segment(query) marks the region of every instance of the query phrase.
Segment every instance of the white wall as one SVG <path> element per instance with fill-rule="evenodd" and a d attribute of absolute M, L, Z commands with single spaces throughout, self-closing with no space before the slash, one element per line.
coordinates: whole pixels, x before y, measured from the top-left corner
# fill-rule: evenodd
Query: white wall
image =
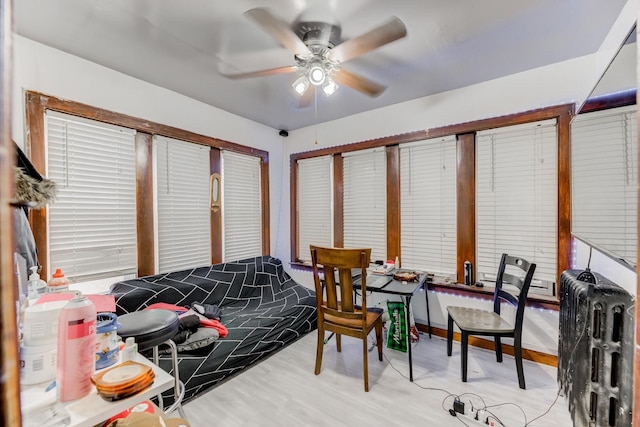
<path fill-rule="evenodd" d="M 582 105 L 613 58 L 635 22 L 638 2 L 630 0 L 599 50 L 594 54 L 524 72 L 471 86 L 347 117 L 330 122 L 293 131 L 285 142 L 284 155 L 288 159 L 291 154 L 420 130 L 428 129 L 517 113 L 567 103 Z M 558 312 L 550 310 L 526 309 L 523 342 L 524 347 L 550 354 L 557 354 L 558 336 Z M 446 305 L 460 305 L 489 306 L 488 302 L 436 292 L 429 292 L 431 324 L 446 329 Z M 290 260 L 289 243 L 289 165 L 287 161 L 282 163 L 285 169 L 282 191 L 282 217 L 278 247 L 285 249 L 276 254 L 283 260 Z M 424 295 L 418 295 L 413 301 L 414 316 L 418 322 L 426 324 L 426 313 Z M 292 270 L 292 276 L 301 283 L 313 288 L 312 273 Z M 620 268 L 603 260 L 607 270 Z"/>
<path fill-rule="evenodd" d="M 280 195 L 283 169 L 283 139 L 271 128 L 207 105 L 195 100 L 46 46 L 17 35 L 14 39 L 14 66 L 12 102 L 12 137 L 23 149 L 25 137 L 25 116 L 24 91 L 30 90 L 128 115 L 205 135 L 264 150 L 269 152 L 270 205 L 271 253 L 275 253 L 280 221 Z"/>

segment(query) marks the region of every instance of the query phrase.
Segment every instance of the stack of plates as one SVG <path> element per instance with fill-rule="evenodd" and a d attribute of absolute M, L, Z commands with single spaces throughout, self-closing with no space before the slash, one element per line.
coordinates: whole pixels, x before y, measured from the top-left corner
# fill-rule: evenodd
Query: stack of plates
<path fill-rule="evenodd" d="M 98 394 L 107 400 L 116 400 L 125 398 L 135 394 L 143 390 L 153 383 L 155 375 L 151 367 L 134 361 L 127 361 L 94 375 L 91 379 L 96 388 Z"/>

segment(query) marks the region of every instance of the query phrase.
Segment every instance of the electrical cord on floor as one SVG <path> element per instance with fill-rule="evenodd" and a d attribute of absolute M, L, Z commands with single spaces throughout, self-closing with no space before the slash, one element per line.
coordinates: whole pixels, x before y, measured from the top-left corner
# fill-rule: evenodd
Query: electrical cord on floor
<path fill-rule="evenodd" d="M 490 415 L 487 416 L 487 421 L 490 418 L 492 418 L 500 424 L 501 426 L 506 427 L 504 423 L 502 423 L 502 421 L 493 414 L 491 412 L 487 411 Z"/>
<path fill-rule="evenodd" d="M 525 423 L 524 427 L 528 426 L 531 423 L 541 418 L 547 414 L 556 403 L 561 393 L 560 389 L 559 389 L 554 400 L 551 404 L 547 409 L 547 410 L 537 417 L 534 418 L 530 421 Z M 525 415 L 525 419 L 526 421 L 526 417 Z"/>
<path fill-rule="evenodd" d="M 511 405 L 517 407 L 522 413 L 525 421 L 524 426 L 527 426 L 528 424 L 526 413 L 522 407 L 515 403 L 509 402 L 504 402 L 506 403 L 501 403 L 487 406 L 486 405 L 484 409 L 492 416 L 502 425 L 505 425 L 490 411 L 488 411 L 488 408 L 495 408 L 503 406 Z M 545 414 L 548 413 L 555 403 L 555 399 L 554 401 L 550 407 L 546 410 Z"/>
<path fill-rule="evenodd" d="M 447 394 L 442 401 L 441 404 L 442 409 L 446 412 L 448 412 L 453 416 L 466 427 L 471 427 L 460 417 L 456 416 L 456 413 L 451 409 L 447 409 L 445 406 L 446 401 L 451 398 L 459 399 L 463 395 L 472 394 L 474 393 L 464 393 L 461 395 L 459 395 L 452 393 L 446 389 L 433 387 L 425 387 L 421 385 L 416 382 L 412 382 L 412 384 L 423 390 L 435 391 L 439 391 L 443 392 Z M 399 375 L 408 380 L 409 378 L 405 375 L 393 365 L 392 361 L 383 353 L 383 358 L 387 361 L 388 365 L 392 367 Z M 481 396 L 477 395 L 477 396 L 484 402 Z"/>
<path fill-rule="evenodd" d="M 524 419 L 524 427 L 528 426 L 535 421 L 538 420 L 547 415 L 556 403 L 562 391 L 559 389 L 554 400 L 544 412 L 530 421 L 528 421 L 525 410 L 519 405 L 512 402 L 508 402 L 491 405 L 487 405 L 482 397 L 478 394 L 465 392 L 461 394 L 456 394 L 442 388 L 429 387 L 425 387 L 413 381 L 412 384 L 424 390 L 439 391 L 443 392 L 447 394 L 442 401 L 441 405 L 444 411 L 455 415 L 452 409 L 447 409 L 445 406 L 446 401 L 451 398 L 459 399 L 460 397 L 467 396 L 474 396 L 480 399 L 482 406 L 476 410 L 484 410 L 487 414 L 487 419 L 490 417 L 494 419 L 500 426 L 506 427 L 506 425 L 492 412 L 487 409 L 491 408 L 495 408 L 508 405 L 512 405 L 516 407 L 522 412 Z M 383 352 L 383 357 L 387 362 L 399 375 L 408 380 L 409 378 L 393 365 L 392 361 Z M 468 426 L 461 417 L 456 417 L 463 425 Z M 577 342 L 576 345 L 571 353 L 572 357 L 577 347 Z M 375 340 L 371 349 L 375 348 L 376 345 Z M 582 330 L 581 335 L 584 334 L 586 327 Z M 414 348 L 417 346 L 417 342 L 413 344 Z M 419 334 L 423 334 L 421 331 Z M 473 402 L 469 402 L 473 405 Z"/>

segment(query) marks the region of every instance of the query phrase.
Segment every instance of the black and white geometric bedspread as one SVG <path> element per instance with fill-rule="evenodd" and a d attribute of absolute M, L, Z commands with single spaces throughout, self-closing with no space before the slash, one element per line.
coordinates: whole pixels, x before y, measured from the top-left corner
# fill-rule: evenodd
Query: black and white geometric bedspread
<path fill-rule="evenodd" d="M 220 381 L 240 371 L 316 328 L 316 301 L 314 291 L 295 282 L 284 270 L 280 260 L 269 256 L 260 257 L 129 280 L 113 284 L 110 292 L 116 296 L 116 307 L 118 315 L 140 310 L 154 303 L 162 302 L 183 306 L 196 302 L 219 305 L 222 309 L 221 323 L 229 330 L 228 336 L 217 341 L 214 346 L 187 353 L 179 353 L 179 375 L 185 386 L 185 401 L 195 397 Z M 172 373 L 170 357 L 161 355 L 160 367 Z M 172 401 L 170 397 L 164 401 Z"/>

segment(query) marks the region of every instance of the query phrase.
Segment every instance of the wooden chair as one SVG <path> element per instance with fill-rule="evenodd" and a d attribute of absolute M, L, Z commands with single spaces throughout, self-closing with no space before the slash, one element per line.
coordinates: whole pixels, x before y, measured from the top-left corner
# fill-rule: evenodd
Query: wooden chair
<path fill-rule="evenodd" d="M 366 298 L 362 298 L 361 306 L 355 305 L 352 278 L 352 268 L 361 269 L 361 294 L 366 296 L 366 269 L 369 264 L 371 249 L 358 249 L 326 248 L 310 246 L 317 302 L 317 324 L 318 328 L 315 372 L 316 376 L 320 373 L 325 339 L 325 331 L 335 332 L 337 352 L 341 352 L 341 334 L 361 339 L 363 348 L 364 389 L 367 393 L 369 389 L 368 378 L 368 347 L 367 338 L 370 331 L 375 328 L 379 360 L 382 361 L 382 309 L 366 309 Z M 324 287 L 320 277 L 321 271 L 324 277 Z M 338 282 L 336 282 L 336 270 L 338 274 Z"/>
<path fill-rule="evenodd" d="M 525 389 L 525 383 L 522 359 L 522 329 L 524 312 L 527 296 L 536 265 L 521 258 L 503 254 L 500 263 L 495 288 L 493 302 L 493 311 L 483 310 L 475 308 L 451 306 L 447 307 L 448 318 L 447 355 L 451 356 L 452 352 L 453 331 L 454 323 L 461 329 L 461 347 L 462 381 L 467 382 L 467 361 L 468 339 L 469 335 L 490 336 L 494 337 L 497 362 L 502 363 L 502 356 L 501 337 L 514 337 L 514 351 L 519 384 L 521 389 Z M 501 301 L 514 305 L 516 309 L 513 325 L 500 315 Z M 525 274 L 522 278 L 518 276 L 505 272 L 507 266 L 512 266 Z M 507 291 L 503 287 L 503 282 L 518 287 L 519 293 Z"/>

